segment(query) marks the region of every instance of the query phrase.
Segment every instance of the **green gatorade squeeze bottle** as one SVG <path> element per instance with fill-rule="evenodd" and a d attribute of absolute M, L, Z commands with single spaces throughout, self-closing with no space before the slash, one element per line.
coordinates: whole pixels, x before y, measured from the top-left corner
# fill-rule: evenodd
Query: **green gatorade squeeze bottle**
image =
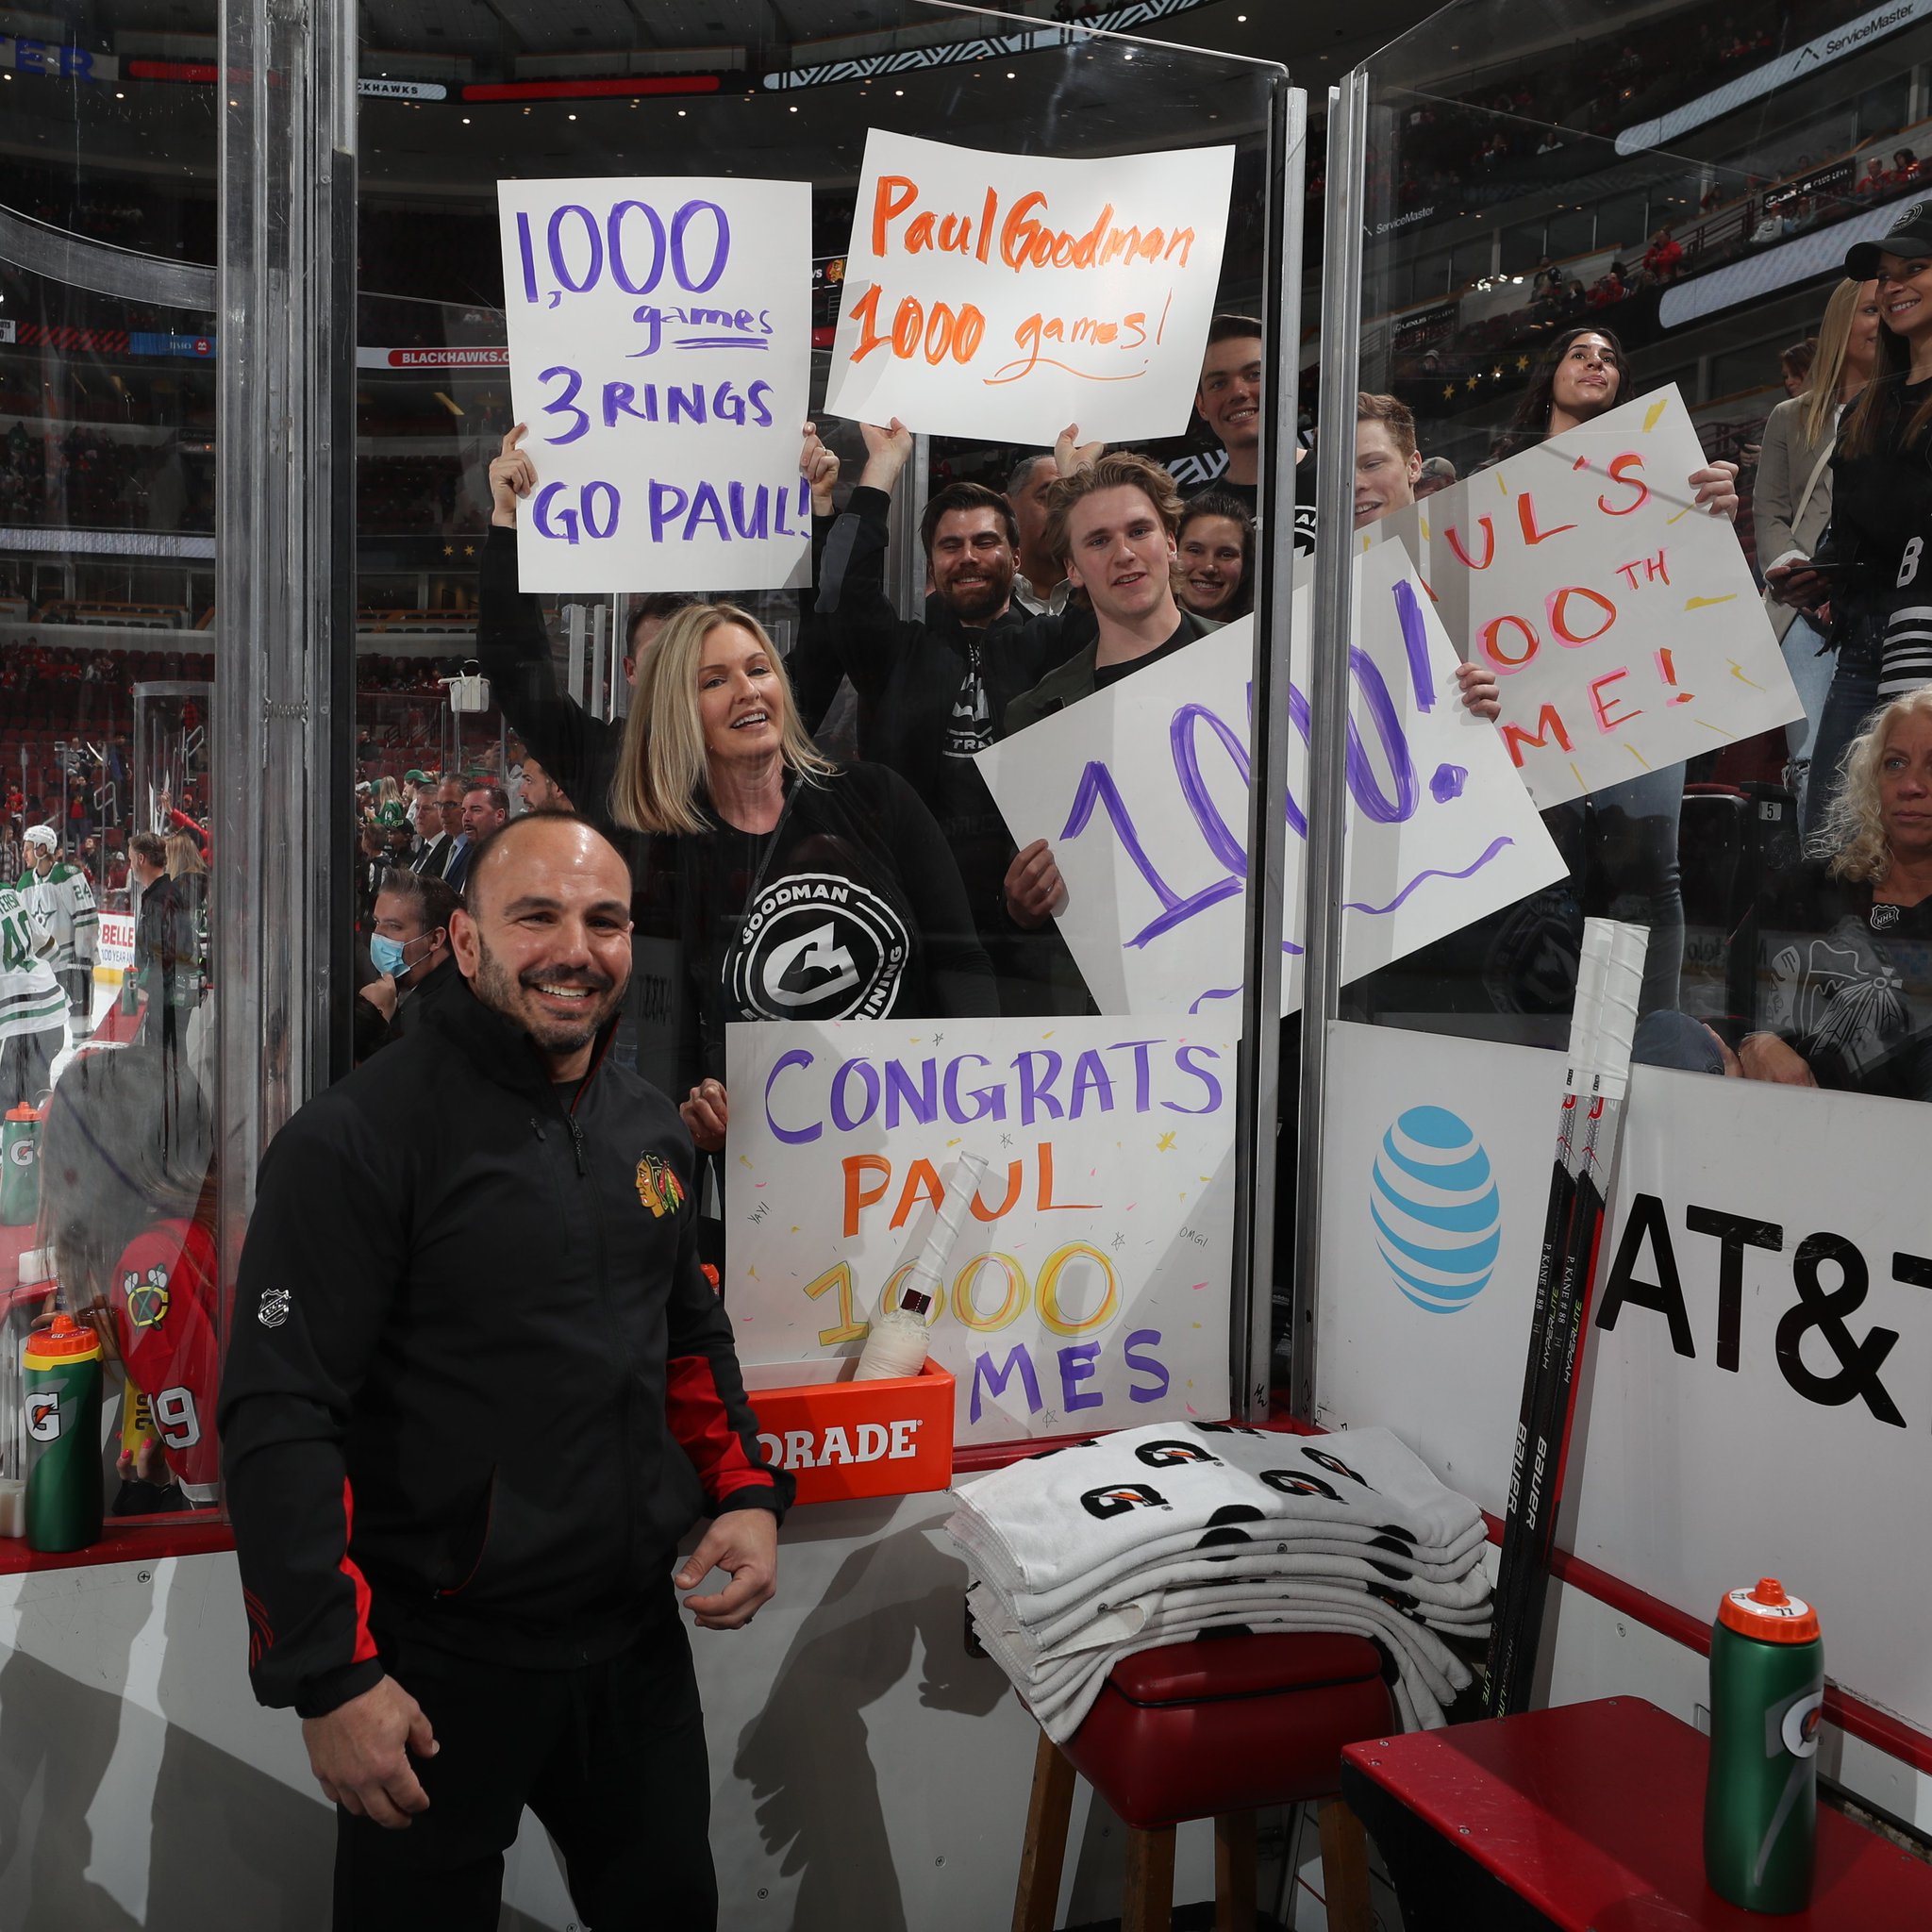
<path fill-rule="evenodd" d="M 18 1226 L 30 1224 L 37 1219 L 39 1205 L 39 1138 L 42 1115 L 30 1105 L 21 1104 L 8 1110 L 0 1126 L 0 1224 Z"/>
<path fill-rule="evenodd" d="M 1777 1579 L 1763 1578 L 1755 1587 L 1727 1592 L 1713 1625 L 1710 1657 L 1711 1734 L 1704 1828 L 1705 1873 L 1712 1888 L 1734 1905 L 1765 1914 L 1794 1914 L 1809 1902 L 1813 1875 L 1816 1821 L 1816 1757 L 1824 1694 L 1823 1649 L 1816 1611 L 1807 1604 L 1789 1596 Z"/>
<path fill-rule="evenodd" d="M 93 1329 L 63 1313 L 28 1340 L 22 1360 L 28 1456 L 25 1508 L 26 1542 L 37 1552 L 65 1552 L 86 1547 L 100 1539 L 103 1522 L 104 1486 L 101 1459 L 102 1349 Z"/>

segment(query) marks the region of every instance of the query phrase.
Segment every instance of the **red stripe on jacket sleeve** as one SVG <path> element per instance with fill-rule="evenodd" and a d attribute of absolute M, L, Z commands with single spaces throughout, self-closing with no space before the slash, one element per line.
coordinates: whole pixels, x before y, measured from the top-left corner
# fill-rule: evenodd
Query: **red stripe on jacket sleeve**
<path fill-rule="evenodd" d="M 774 1487 L 770 1468 L 747 1456 L 742 1441 L 733 1429 L 708 1357 L 675 1357 L 667 1366 L 666 1413 L 673 1434 L 691 1460 L 708 1494 L 719 1501 L 746 1487 Z"/>
<path fill-rule="evenodd" d="M 356 1609 L 356 1636 L 351 1662 L 359 1663 L 377 1657 L 377 1647 L 369 1627 L 371 1591 L 364 1575 L 348 1553 L 348 1544 L 353 1532 L 353 1492 L 347 1477 L 343 1484 L 344 1528 L 344 1550 L 337 1567 L 352 1584 Z"/>

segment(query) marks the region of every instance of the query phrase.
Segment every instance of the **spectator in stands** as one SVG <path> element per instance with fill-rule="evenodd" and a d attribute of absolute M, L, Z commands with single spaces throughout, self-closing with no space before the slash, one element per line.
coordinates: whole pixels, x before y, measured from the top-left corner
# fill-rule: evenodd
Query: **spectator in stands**
<path fill-rule="evenodd" d="M 1218 313 L 1211 322 L 1195 399 L 1197 410 L 1228 457 L 1225 470 L 1207 486 L 1236 496 L 1253 518 L 1258 513 L 1258 465 L 1264 389 L 1264 333 L 1261 324 L 1253 318 Z"/>
<path fill-rule="evenodd" d="M 1061 615 L 1032 616 L 1012 602 L 1019 522 L 1009 499 L 974 482 L 952 483 L 928 498 L 919 529 L 932 590 L 918 619 L 900 619 L 884 593 L 891 491 L 913 449 L 912 434 L 895 420 L 889 427 L 860 425 L 867 455 L 856 487 L 826 542 L 818 604 L 824 637 L 857 694 L 858 757 L 891 768 L 911 786 L 934 816 L 957 862 L 981 939 L 1003 973 L 1010 967 L 998 899 L 1010 841 L 973 758 L 1000 734 L 1008 706 L 1093 633 L 1091 614 L 1064 601 Z M 1061 439 L 1068 462 L 1076 459 L 1071 433 Z"/>
<path fill-rule="evenodd" d="M 1802 341 L 1791 345 L 1780 353 L 1781 375 L 1788 398 L 1795 398 L 1803 394 L 1809 385 L 1811 370 L 1817 348 L 1816 339 L 1807 338 Z"/>
<path fill-rule="evenodd" d="M 471 857 L 490 835 L 508 821 L 509 803 L 507 791 L 500 785 L 488 783 L 466 788 L 460 805 L 462 834 L 442 878 L 459 895 L 464 890 Z"/>
<path fill-rule="evenodd" d="M 1354 527 L 1360 530 L 1414 503 L 1416 487 L 1424 466 L 1417 446 L 1414 414 L 1396 396 L 1361 391 L 1357 394 Z M 1497 676 L 1488 665 L 1470 661 L 1457 666 L 1456 679 L 1464 707 L 1484 720 L 1494 720 L 1500 709 Z"/>
<path fill-rule="evenodd" d="M 1856 191 L 1862 194 L 1877 195 L 1889 192 L 1891 185 L 1883 159 L 1875 156 L 1868 161 L 1864 175 L 1859 177 L 1856 185 Z"/>
<path fill-rule="evenodd" d="M 1536 294 L 1547 294 L 1553 297 L 1560 292 L 1563 277 L 1561 270 L 1556 266 L 1550 256 L 1546 254 L 1541 257 L 1533 277 L 1533 290 Z"/>
<path fill-rule="evenodd" d="M 1876 280 L 1881 318 L 1874 376 L 1843 416 L 1834 458 L 1830 533 L 1813 570 L 1802 560 L 1768 575 L 1782 597 L 1807 611 L 1831 604 L 1830 635 L 1839 646 L 1839 663 L 1821 720 L 1814 756 L 1813 820 L 1829 810 L 1828 791 L 1836 768 L 1825 761 L 1850 735 L 1843 723 L 1932 680 L 1932 620 L 1928 620 L 1926 545 L 1932 534 L 1932 468 L 1926 460 L 1928 425 L 1932 425 L 1932 202 L 1920 201 L 1905 208 L 1882 241 L 1857 243 L 1845 258 L 1848 277 Z"/>
<path fill-rule="evenodd" d="M 25 852 L 21 838 L 21 824 L 17 816 L 9 816 L 0 824 L 0 882 L 15 882 L 26 869 Z M 20 795 L 16 788 L 9 795 L 9 810 L 16 813 L 23 808 L 14 802 Z"/>
<path fill-rule="evenodd" d="M 1548 915 L 1547 950 L 1570 956 L 1581 932 L 1572 931 L 1576 908 L 1644 924 L 1651 929 L 1640 1012 L 1676 1009 L 1685 932 L 1676 848 L 1684 770 L 1674 765 L 1545 811 L 1543 819 L 1573 867 L 1573 881 L 1539 900 Z M 1538 365 L 1495 455 L 1508 457 L 1588 423 L 1628 399 L 1629 365 L 1616 336 L 1593 325 L 1560 336 Z M 1739 508 L 1736 464 L 1725 461 L 1700 466 L 1686 482 L 1698 508 L 1734 520 Z"/>
<path fill-rule="evenodd" d="M 374 900 L 380 882 L 390 870 L 383 827 L 372 818 L 358 827 L 359 854 L 357 866 L 356 905 L 358 929 L 366 929 L 373 912 Z"/>
<path fill-rule="evenodd" d="M 1243 505 L 1236 497 L 1209 490 L 1197 494 L 1187 502 L 1176 537 L 1182 579 L 1175 591 L 1181 605 L 1193 615 L 1217 626 L 1252 611 L 1254 526 Z"/>
<path fill-rule="evenodd" d="M 783 664 L 755 619 L 734 605 L 696 605 L 682 611 L 664 628 L 643 664 L 612 792 L 613 814 L 627 830 L 655 836 L 647 851 L 661 874 L 650 891 L 646 921 L 681 943 L 689 991 L 682 1075 L 694 1081 L 681 1110 L 696 1142 L 708 1152 L 722 1148 L 729 1112 L 723 1083 L 725 1023 L 737 1020 L 992 1016 L 997 1010 L 991 965 L 976 940 L 958 869 L 933 816 L 897 773 L 870 763 L 839 768 L 819 754 L 797 719 Z"/>
<path fill-rule="evenodd" d="M 522 800 L 525 812 L 549 811 L 572 812 L 575 808 L 568 796 L 534 758 L 526 752 L 522 766 Z"/>
<path fill-rule="evenodd" d="M 1745 1036 L 1738 1054 L 1747 1078 L 1923 1100 L 1932 1099 L 1932 687 L 1923 686 L 1887 705 L 1852 744 L 1814 856 L 1769 880 L 1732 951 L 1757 962 L 1759 1030 Z"/>
<path fill-rule="evenodd" d="M 1604 308 L 1622 302 L 1629 292 L 1626 270 L 1621 261 L 1613 260 L 1605 274 L 1590 291 L 1588 301 L 1592 308 Z"/>
<path fill-rule="evenodd" d="M 1842 412 L 1872 378 L 1880 324 L 1876 283 L 1843 280 L 1828 299 L 1808 370 L 1809 387 L 1773 409 L 1765 426 L 1753 501 L 1757 556 L 1769 580 L 1816 551 L 1831 521 L 1833 488 L 1829 463 Z M 1807 791 L 1835 666 L 1824 629 L 1807 614 L 1778 599 L 1774 589 L 1767 606 L 1805 713 L 1786 728 L 1790 759 L 1786 777 L 1798 798 L 1801 826 L 1814 826 Z M 1841 705 L 1833 743 L 1825 745 L 1821 773 L 1831 772 L 1857 722 Z"/>
<path fill-rule="evenodd" d="M 1917 184 L 1923 173 L 1922 165 L 1911 147 L 1903 147 L 1894 153 L 1890 176 L 1890 185 L 1895 189 L 1909 187 Z"/>
<path fill-rule="evenodd" d="M 425 804 L 420 793 L 415 821 L 420 841 L 410 861 L 412 871 L 440 878 L 444 877 L 455 861 L 464 837 L 463 804 L 466 788 L 461 779 L 451 775 L 436 782 L 432 797 Z"/>
<path fill-rule="evenodd" d="M 418 1024 L 424 1004 L 458 974 L 449 941 L 450 919 L 460 901 L 447 880 L 420 873 L 395 872 L 385 878 L 375 897 L 369 954 L 378 977 L 359 989 L 354 1015 L 355 1057 L 358 1064 Z"/>
<path fill-rule="evenodd" d="M 1444 457 L 1431 457 L 1424 459 L 1414 489 L 1415 499 L 1420 500 L 1454 485 L 1458 479 L 1455 464 Z"/>
<path fill-rule="evenodd" d="M 1050 493 L 1049 544 L 1076 588 L 1086 591 L 1098 623 L 1095 641 L 1007 707 L 1007 738 L 1199 640 L 1209 626 L 1179 606 L 1174 591 L 1177 571 L 1175 541 L 1183 507 L 1167 472 L 1143 455 L 1116 451 L 1063 478 Z M 1002 888 L 1008 915 L 1022 931 L 1038 931 L 1065 902 L 1065 889 L 1047 839 L 1036 839 L 1012 857 Z"/>
<path fill-rule="evenodd" d="M 1642 270 L 1647 279 L 1653 283 L 1665 284 L 1674 279 L 1680 270 L 1684 253 L 1682 246 L 1675 239 L 1670 223 L 1659 227 L 1652 238 L 1642 259 Z"/>
<path fill-rule="evenodd" d="M 1008 475 L 1005 492 L 1015 523 L 1016 571 L 1012 587 L 1013 601 L 1030 615 L 1057 615 L 1063 608 L 1071 587 L 1058 571 L 1058 560 L 1045 554 L 1042 541 L 1047 523 L 1045 493 L 1060 474 L 1059 463 L 1051 452 L 1021 458 Z M 1069 438 L 1077 433 L 1070 425 Z"/>

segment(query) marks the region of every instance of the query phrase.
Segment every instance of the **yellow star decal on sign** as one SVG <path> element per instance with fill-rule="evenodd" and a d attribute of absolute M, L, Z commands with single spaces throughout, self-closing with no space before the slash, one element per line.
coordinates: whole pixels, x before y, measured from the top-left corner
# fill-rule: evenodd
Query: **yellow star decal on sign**
<path fill-rule="evenodd" d="M 1444 385 L 1443 394 L 1444 400 L 1453 400 L 1457 393 L 1454 382 Z"/>
<path fill-rule="evenodd" d="M 1465 385 L 1467 390 L 1473 391 L 1478 387 L 1479 375 L 1473 375 L 1468 377 Z"/>
<path fill-rule="evenodd" d="M 1529 366 L 1529 358 L 1525 355 L 1520 355 L 1516 360 L 1516 368 L 1519 373 L 1525 372 Z"/>
<path fill-rule="evenodd" d="M 455 553 L 453 545 L 446 545 L 442 547 L 442 554 L 446 557 L 453 557 Z"/>

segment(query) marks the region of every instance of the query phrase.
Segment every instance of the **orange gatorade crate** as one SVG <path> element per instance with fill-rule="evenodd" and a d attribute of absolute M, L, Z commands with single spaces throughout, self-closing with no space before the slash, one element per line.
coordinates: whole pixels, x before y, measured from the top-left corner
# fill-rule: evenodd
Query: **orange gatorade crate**
<path fill-rule="evenodd" d="M 745 1389 L 758 1419 L 761 1445 L 769 1457 L 794 1474 L 800 1504 L 943 1490 L 951 1483 L 955 1377 L 928 1358 L 918 1375 L 855 1383 L 856 1357 L 744 1366 Z"/>

